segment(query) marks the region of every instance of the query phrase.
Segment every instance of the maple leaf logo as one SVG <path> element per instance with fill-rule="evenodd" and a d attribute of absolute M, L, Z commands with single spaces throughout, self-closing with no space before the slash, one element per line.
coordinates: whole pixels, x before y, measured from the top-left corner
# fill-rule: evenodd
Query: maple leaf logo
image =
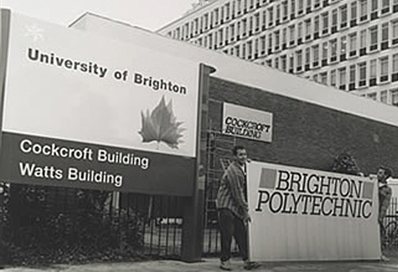
<path fill-rule="evenodd" d="M 180 127 L 184 122 L 177 122 L 172 109 L 172 100 L 166 105 L 164 95 L 159 103 L 150 114 L 148 108 L 145 115 L 143 111 L 141 111 L 142 127 L 141 131 L 138 133 L 143 137 L 142 141 L 145 143 L 156 141 L 158 142 L 158 148 L 161 141 L 162 142 L 166 143 L 169 147 L 178 149 L 178 144 L 182 142 L 181 138 L 183 137 L 182 131 L 186 129 Z"/>

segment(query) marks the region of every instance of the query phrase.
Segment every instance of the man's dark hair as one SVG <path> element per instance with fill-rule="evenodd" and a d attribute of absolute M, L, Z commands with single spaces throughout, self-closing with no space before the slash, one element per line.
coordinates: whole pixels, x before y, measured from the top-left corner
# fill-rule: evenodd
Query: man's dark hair
<path fill-rule="evenodd" d="M 233 147 L 232 149 L 232 153 L 235 157 L 237 154 L 238 150 L 245 150 L 245 147 L 241 145 L 237 145 Z"/>
<path fill-rule="evenodd" d="M 379 169 L 385 170 L 384 171 L 387 178 L 391 177 L 393 174 L 392 169 L 388 167 L 383 166 L 379 166 Z"/>

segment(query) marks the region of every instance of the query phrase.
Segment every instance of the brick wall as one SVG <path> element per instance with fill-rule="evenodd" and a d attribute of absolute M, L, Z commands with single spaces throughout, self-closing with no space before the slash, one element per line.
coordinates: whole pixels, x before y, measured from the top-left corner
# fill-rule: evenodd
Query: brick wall
<path fill-rule="evenodd" d="M 236 138 L 236 143 L 246 146 L 250 157 L 255 160 L 287 165 L 323 170 L 329 170 L 335 157 L 344 151 L 349 151 L 354 157 L 361 171 L 366 174 L 375 173 L 378 165 L 385 165 L 391 167 L 398 175 L 398 128 L 390 125 L 298 100 L 270 93 L 265 90 L 256 89 L 212 77 L 210 82 L 209 121 L 212 130 L 221 131 L 222 111 L 222 101 L 273 113 L 273 139 L 271 143 L 255 141 L 242 138 Z M 221 136 L 226 139 L 232 136 Z"/>

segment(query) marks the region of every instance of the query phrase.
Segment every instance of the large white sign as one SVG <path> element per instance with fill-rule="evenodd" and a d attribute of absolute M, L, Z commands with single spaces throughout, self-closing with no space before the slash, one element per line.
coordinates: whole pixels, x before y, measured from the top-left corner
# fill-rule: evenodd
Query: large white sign
<path fill-rule="evenodd" d="M 268 142 L 272 142 L 272 113 L 267 112 L 254 109 L 232 104 L 227 103 L 223 103 L 223 111 L 222 132 L 225 134 L 237 137 L 241 137 L 256 140 Z"/>
<path fill-rule="evenodd" d="M 170 190 L 179 191 L 183 187 L 184 194 L 191 194 L 196 154 L 197 136 L 199 69 L 198 63 L 150 49 L 71 29 L 12 13 L 9 32 L 2 131 L 5 145 L 12 145 L 14 150 L 5 150 L 10 153 L 4 156 L 5 170 L 12 166 L 14 172 L 6 175 L 8 179 L 20 181 L 42 180 L 44 184 L 63 184 L 68 186 L 99 187 L 103 183 L 113 183 L 116 190 L 160 191 L 168 194 Z M 159 189 L 167 183 L 172 184 L 165 190 Z M 17 154 L 14 162 L 8 159 L 13 154 Z M 59 167 L 51 168 L 58 162 Z"/>
<path fill-rule="evenodd" d="M 259 261 L 328 260 L 352 260 L 379 259 L 381 254 L 377 217 L 377 184 L 368 178 L 271 164 L 251 161 L 248 165 L 248 195 L 250 214 L 252 222 L 249 226 L 250 254 L 251 259 Z"/>

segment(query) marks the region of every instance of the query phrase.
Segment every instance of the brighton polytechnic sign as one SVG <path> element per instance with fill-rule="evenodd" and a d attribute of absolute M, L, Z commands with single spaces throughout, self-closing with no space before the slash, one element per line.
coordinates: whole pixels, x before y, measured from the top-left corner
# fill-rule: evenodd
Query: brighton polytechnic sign
<path fill-rule="evenodd" d="M 378 203 L 377 198 L 377 183 L 367 178 L 363 177 L 291 167 L 258 162 L 251 162 L 248 166 L 248 193 L 250 213 L 253 222 L 249 225 L 250 249 L 250 255 L 253 260 L 279 261 L 288 260 L 333 260 L 380 259 L 380 246 L 377 216 Z"/>
<path fill-rule="evenodd" d="M 0 176 L 3 181 L 42 185 L 77 187 L 81 188 L 186 195 L 192 194 L 197 148 L 199 64 L 157 51 L 62 27 L 2 10 L 2 21 L 10 23 L 8 27 L 3 24 L 2 49 L 7 50 L 3 56 L 7 55 L 6 64 L 3 70 L 5 74 L 3 94 Z"/>
<path fill-rule="evenodd" d="M 272 113 L 267 112 L 245 107 L 228 103 L 223 103 L 223 111 L 222 132 L 227 135 L 261 141 L 270 142 L 272 141 Z"/>

